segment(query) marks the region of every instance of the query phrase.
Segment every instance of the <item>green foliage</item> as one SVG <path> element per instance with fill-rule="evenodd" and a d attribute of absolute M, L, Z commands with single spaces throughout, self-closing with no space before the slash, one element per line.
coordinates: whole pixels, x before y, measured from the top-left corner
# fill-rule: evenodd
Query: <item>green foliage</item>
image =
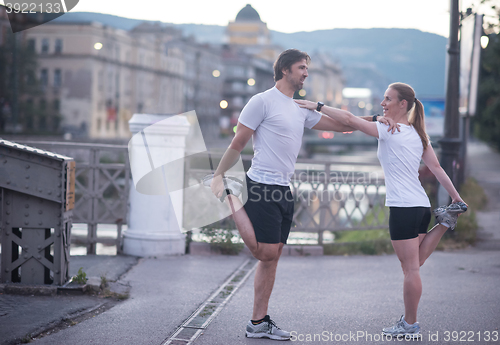
<path fill-rule="evenodd" d="M 10 30 L 6 30 L 4 43 L 0 47 L 0 132 L 4 130 L 7 124 L 13 125 L 15 123 L 21 126 L 22 133 L 31 134 L 53 134 L 58 131 L 61 119 L 59 111 L 60 101 L 56 99 L 48 101 L 43 97 L 44 91 L 37 76 L 37 58 L 34 49 L 29 46 L 23 35 L 13 34 Z"/>
<path fill-rule="evenodd" d="M 233 233 L 234 230 L 226 229 L 204 228 L 200 232 L 209 238 L 210 243 L 211 247 L 214 251 L 219 252 L 226 255 L 237 255 L 244 248 L 244 244 L 238 241 L 239 236 Z"/>
<path fill-rule="evenodd" d="M 379 239 L 369 241 L 336 243 L 328 244 L 323 245 L 324 251 L 324 255 L 371 255 L 390 254 L 394 253 L 394 251 L 390 239 Z"/>
<path fill-rule="evenodd" d="M 470 209 L 475 210 L 480 210 L 484 209 L 487 204 L 488 199 L 484 191 L 474 178 L 469 177 L 461 187 L 460 192 L 463 198 L 466 202 Z"/>
<path fill-rule="evenodd" d="M 360 242 L 364 241 L 385 240 L 390 239 L 389 233 L 387 229 L 380 229 L 376 230 L 370 230 L 348 231 L 342 231 L 334 232 L 335 236 L 335 242 L 337 243 Z"/>
<path fill-rule="evenodd" d="M 80 267 L 76 276 L 74 276 L 74 281 L 79 284 L 85 284 L 87 280 L 87 277 L 85 272 L 83 272 L 83 267 Z"/>
<path fill-rule="evenodd" d="M 477 222 L 476 211 L 483 209 L 487 203 L 487 197 L 482 188 L 475 179 L 469 177 L 461 187 L 461 196 L 468 205 L 469 206 L 467 211 L 459 216 L 455 230 L 452 232 L 448 231 L 438 245 L 437 249 L 457 248 L 461 248 L 472 245 L 476 242 L 478 226 Z"/>
<path fill-rule="evenodd" d="M 482 51 L 482 56 L 481 71 L 478 95 L 477 113 L 473 120 L 473 127 L 475 136 L 493 145 L 496 149 L 500 149 L 500 34 L 490 34 L 488 47 Z"/>

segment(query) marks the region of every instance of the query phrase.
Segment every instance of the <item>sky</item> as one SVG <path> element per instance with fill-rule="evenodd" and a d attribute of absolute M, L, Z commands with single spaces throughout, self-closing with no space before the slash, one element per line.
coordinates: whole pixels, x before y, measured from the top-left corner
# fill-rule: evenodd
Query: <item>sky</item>
<path fill-rule="evenodd" d="M 251 4 L 254 9 L 259 13 L 262 21 L 266 22 L 269 29 L 287 33 L 338 28 L 411 28 L 448 37 L 449 33 L 449 14 L 450 0 L 309 0 L 305 1 L 291 0 L 184 0 L 177 1 L 165 0 L 140 0 L 134 6 L 132 1 L 114 0 L 80 0 L 72 12 L 96 12 L 110 14 L 128 18 L 159 21 L 167 23 L 182 23 L 211 24 L 225 26 L 236 17 L 237 13 L 247 4 Z M 480 0 L 460 0 L 461 6 L 464 10 L 471 4 Z M 10 0 L 0 0 L 1 4 Z"/>
<path fill-rule="evenodd" d="M 269 29 L 286 33 L 337 28 L 370 28 L 374 27 L 415 28 L 423 31 L 435 33 L 447 37 L 449 32 L 449 0 L 309 0 L 305 1 L 291 0 L 193 0 L 175 1 L 165 0 L 161 1 L 145 0 L 140 1 L 140 7 L 119 5 L 128 2 L 113 0 L 80 0 L 78 4 L 72 11 L 86 11 L 108 13 L 131 18 L 155 20 L 172 23 L 188 23 L 226 25 L 235 18 L 237 14 L 246 4 L 250 4 L 260 15 L 262 21 L 266 22 Z"/>

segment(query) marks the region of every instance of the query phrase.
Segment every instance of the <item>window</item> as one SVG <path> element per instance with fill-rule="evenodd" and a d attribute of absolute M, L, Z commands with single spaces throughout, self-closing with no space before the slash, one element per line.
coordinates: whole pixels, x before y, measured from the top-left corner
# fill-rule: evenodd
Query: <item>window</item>
<path fill-rule="evenodd" d="M 45 54 L 49 53 L 49 40 L 48 38 L 44 38 L 43 40 L 42 38 L 42 48 L 41 52 Z"/>
<path fill-rule="evenodd" d="M 244 84 L 237 82 L 233 82 L 232 85 L 232 90 L 235 91 L 240 91 L 244 90 Z"/>
<path fill-rule="evenodd" d="M 60 110 L 60 101 L 58 99 L 54 99 L 56 100 L 53 100 L 53 109 L 55 112 L 59 112 Z"/>
<path fill-rule="evenodd" d="M 29 39 L 27 43 L 28 50 L 31 52 L 34 52 L 35 50 L 36 44 L 36 40 L 34 39 Z"/>
<path fill-rule="evenodd" d="M 103 91 L 104 89 L 103 71 L 101 70 L 98 74 L 98 89 L 99 91 Z"/>
<path fill-rule="evenodd" d="M 63 40 L 61 39 L 56 39 L 55 44 L 55 53 L 62 53 L 63 44 Z"/>
<path fill-rule="evenodd" d="M 26 72 L 26 80 L 28 84 L 34 84 L 35 82 L 35 78 L 36 74 L 33 70 L 29 69 Z"/>
<path fill-rule="evenodd" d="M 44 87 L 48 86 L 48 69 L 42 69 L 41 72 L 40 81 L 42 86 Z"/>
<path fill-rule="evenodd" d="M 54 87 L 58 87 L 57 88 L 61 87 L 62 83 L 62 76 L 61 69 L 57 69 L 55 70 L 54 71 Z"/>
<path fill-rule="evenodd" d="M 113 84 L 113 74 L 110 70 L 110 72 L 108 72 L 108 79 L 107 83 L 108 87 L 108 92 L 110 93 L 112 92 Z"/>

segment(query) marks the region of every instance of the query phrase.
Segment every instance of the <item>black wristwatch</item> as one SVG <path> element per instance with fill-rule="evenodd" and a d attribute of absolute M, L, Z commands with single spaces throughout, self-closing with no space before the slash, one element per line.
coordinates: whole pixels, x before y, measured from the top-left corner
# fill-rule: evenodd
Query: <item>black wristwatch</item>
<path fill-rule="evenodd" d="M 373 115 L 372 120 L 372 122 L 376 122 L 377 121 L 377 117 L 381 115 L 377 114 L 374 114 L 376 115 Z"/>
<path fill-rule="evenodd" d="M 324 105 L 324 103 L 322 102 L 317 102 L 317 106 L 316 111 L 319 111 L 317 112 L 321 111 L 321 109 Z"/>

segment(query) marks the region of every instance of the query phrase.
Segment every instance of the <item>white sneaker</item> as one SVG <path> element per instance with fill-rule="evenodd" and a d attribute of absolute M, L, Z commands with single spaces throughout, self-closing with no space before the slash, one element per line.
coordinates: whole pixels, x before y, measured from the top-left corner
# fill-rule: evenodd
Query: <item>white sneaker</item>
<path fill-rule="evenodd" d="M 421 337 L 419 323 L 417 322 L 411 325 L 404 320 L 404 316 L 401 316 L 400 320 L 393 326 L 387 328 L 383 328 L 383 334 L 389 336 L 398 338 L 400 337 L 404 337 L 408 339 L 413 339 Z"/>
<path fill-rule="evenodd" d="M 456 226 L 458 215 L 462 213 L 467 211 L 467 205 L 462 202 L 456 202 L 458 203 L 453 203 L 447 206 L 443 206 L 436 208 L 433 212 L 436 217 L 438 223 L 442 224 L 454 230 Z"/>
<path fill-rule="evenodd" d="M 254 326 L 250 320 L 248 323 L 246 329 L 246 337 L 253 338 L 266 338 L 276 340 L 289 340 L 291 336 L 289 332 L 280 329 L 275 323 L 275 322 L 270 319 L 269 315 L 266 315 L 263 322 Z"/>

